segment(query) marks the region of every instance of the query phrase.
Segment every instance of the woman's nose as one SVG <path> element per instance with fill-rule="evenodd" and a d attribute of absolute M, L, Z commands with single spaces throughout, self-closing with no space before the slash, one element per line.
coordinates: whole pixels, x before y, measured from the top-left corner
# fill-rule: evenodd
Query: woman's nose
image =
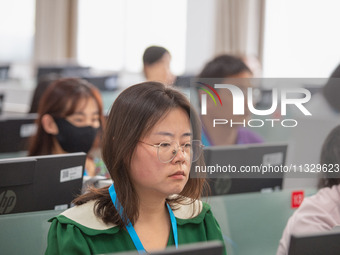
<path fill-rule="evenodd" d="M 175 163 L 182 162 L 186 160 L 186 156 L 188 156 L 190 155 L 186 155 L 185 151 L 184 150 L 183 146 L 182 146 L 178 148 L 176 155 L 173 160 Z"/>

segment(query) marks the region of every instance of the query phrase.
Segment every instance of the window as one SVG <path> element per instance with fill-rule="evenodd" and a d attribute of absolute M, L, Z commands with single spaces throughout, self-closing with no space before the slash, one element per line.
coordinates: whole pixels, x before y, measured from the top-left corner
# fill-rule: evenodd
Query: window
<path fill-rule="evenodd" d="M 1 44 L 0 51 L 0 62 L 28 62 L 31 60 L 33 52 L 35 17 L 35 0 L 10 0 L 12 1 L 0 0 L 0 7 L 1 11 L 0 20 L 0 40 Z"/>
<path fill-rule="evenodd" d="M 340 1 L 334 0 L 326 0 L 322 1 L 316 0 L 277 0 L 273 1 L 266 1 L 265 33 L 264 46 L 264 52 L 263 75 L 266 77 L 328 77 L 335 68 L 340 63 L 340 33 L 338 33 L 340 21 L 339 8 L 340 10 Z"/>
<path fill-rule="evenodd" d="M 95 68 L 101 69 L 121 71 L 138 72 L 142 72 L 142 55 L 146 47 L 153 45 L 160 45 L 168 49 L 172 56 L 172 70 L 177 74 L 184 72 L 185 64 L 186 29 L 187 1 L 181 0 L 146 0 L 142 1 L 138 0 L 81 0 L 79 4 L 78 51 L 78 59 L 81 64 L 91 66 Z"/>

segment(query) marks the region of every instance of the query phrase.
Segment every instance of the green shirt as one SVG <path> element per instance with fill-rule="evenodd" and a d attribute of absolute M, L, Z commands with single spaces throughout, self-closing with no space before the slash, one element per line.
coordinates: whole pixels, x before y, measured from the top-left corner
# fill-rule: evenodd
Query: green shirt
<path fill-rule="evenodd" d="M 132 240 L 127 231 L 112 224 L 106 224 L 99 218 L 94 215 L 93 210 L 94 200 L 83 205 L 74 207 L 55 217 L 50 219 L 51 225 L 48 236 L 48 246 L 45 254 L 100 254 L 136 250 Z M 196 201 L 195 206 L 191 205 L 181 205 L 180 209 L 174 211 L 177 222 L 179 245 L 183 244 L 207 241 L 212 240 L 220 240 L 224 243 L 220 228 L 210 209 L 210 206 L 204 202 Z M 174 238 L 171 230 L 169 237 L 167 246 L 174 245 Z M 195 212 L 192 218 L 193 210 Z"/>

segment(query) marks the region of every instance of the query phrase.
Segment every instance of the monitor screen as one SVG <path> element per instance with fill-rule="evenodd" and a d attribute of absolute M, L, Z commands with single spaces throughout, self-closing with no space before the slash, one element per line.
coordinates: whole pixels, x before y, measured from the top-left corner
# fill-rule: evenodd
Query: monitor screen
<path fill-rule="evenodd" d="M 258 173 L 240 172 L 241 168 L 244 170 L 248 170 L 251 168 L 257 170 L 269 165 L 274 166 L 278 166 L 285 165 L 288 145 L 286 144 L 251 144 L 247 145 L 215 146 L 209 146 L 204 148 L 204 152 L 205 164 L 207 168 L 210 167 L 230 169 L 233 171 L 226 170 L 223 172 L 211 174 L 207 173 L 208 180 L 211 190 L 212 195 L 219 195 L 243 193 L 250 192 L 269 191 L 281 189 L 283 182 L 283 172 L 278 172 L 272 175 L 267 174 L 262 176 Z"/>
<path fill-rule="evenodd" d="M 71 201 L 81 192 L 86 154 L 81 152 L 79 153 L 73 153 L 52 155 L 28 157 L 21 158 L 5 159 L 0 160 L 0 214 L 16 213 L 33 211 L 48 210 L 59 210 L 71 207 Z"/>
<path fill-rule="evenodd" d="M 325 255 L 323 254 L 331 255 L 335 255 L 339 254 L 340 248 L 340 231 L 331 231 L 329 232 L 315 234 L 303 235 L 292 235 L 291 237 L 289 250 L 287 255 L 298 255 L 302 254 L 315 255 Z"/>

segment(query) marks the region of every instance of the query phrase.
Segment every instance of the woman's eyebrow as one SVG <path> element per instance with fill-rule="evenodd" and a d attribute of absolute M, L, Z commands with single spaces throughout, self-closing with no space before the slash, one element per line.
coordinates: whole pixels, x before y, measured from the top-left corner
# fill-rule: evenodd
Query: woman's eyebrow
<path fill-rule="evenodd" d="M 75 112 L 71 115 L 79 115 L 84 116 L 86 115 L 82 112 Z"/>
<path fill-rule="evenodd" d="M 159 135 L 166 136 L 174 137 L 175 136 L 174 134 L 169 132 L 162 131 L 160 132 L 155 133 L 155 135 Z M 180 136 L 185 137 L 192 136 L 192 133 L 191 132 L 187 132 L 185 133 Z"/>
<path fill-rule="evenodd" d="M 191 137 L 192 135 L 192 133 L 190 132 L 186 133 L 185 133 L 181 136 L 184 137 Z"/>
<path fill-rule="evenodd" d="M 174 134 L 173 134 L 169 132 L 164 131 L 160 131 L 160 132 L 155 133 L 155 135 L 168 136 L 174 137 Z"/>
<path fill-rule="evenodd" d="M 85 116 L 87 115 L 83 112 L 75 112 L 71 115 L 78 115 Z M 90 113 L 90 115 L 99 115 L 99 112 L 97 111 Z"/>

